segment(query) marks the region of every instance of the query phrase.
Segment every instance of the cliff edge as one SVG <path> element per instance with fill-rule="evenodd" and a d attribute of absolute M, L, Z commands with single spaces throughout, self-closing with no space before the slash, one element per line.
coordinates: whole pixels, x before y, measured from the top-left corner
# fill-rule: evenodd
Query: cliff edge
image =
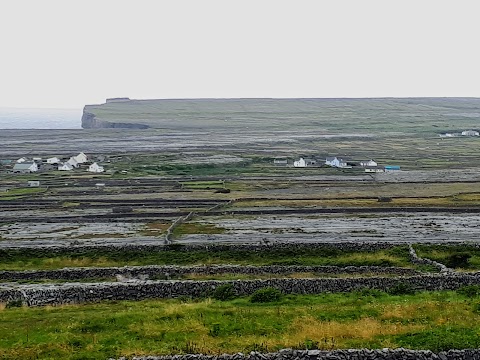
<path fill-rule="evenodd" d="M 122 128 L 127 129 L 146 129 L 151 127 L 149 125 L 133 121 L 131 122 L 127 120 L 132 120 L 134 119 L 125 118 L 125 114 L 131 113 L 128 108 L 128 106 L 132 101 L 128 98 L 113 98 L 111 99 L 107 99 L 105 104 L 95 105 L 87 105 L 84 107 L 81 122 L 82 129 Z"/>

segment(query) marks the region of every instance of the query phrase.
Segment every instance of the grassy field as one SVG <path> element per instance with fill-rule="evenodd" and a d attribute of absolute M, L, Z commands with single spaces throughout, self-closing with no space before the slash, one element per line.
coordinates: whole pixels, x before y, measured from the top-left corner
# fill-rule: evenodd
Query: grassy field
<path fill-rule="evenodd" d="M 84 266 L 88 267 L 99 266 L 152 265 L 188 265 L 221 264 L 262 265 L 317 265 L 360 266 L 364 265 L 379 266 L 393 266 L 410 267 L 414 266 L 409 262 L 408 250 L 407 246 L 399 246 L 384 250 L 372 251 L 342 251 L 326 246 L 325 248 L 315 251 L 307 249 L 293 253 L 289 250 L 275 249 L 259 252 L 243 250 L 231 251 L 227 250 L 221 251 L 204 250 L 188 251 L 178 251 L 172 250 L 155 252 L 147 251 L 124 251 L 96 250 L 89 253 L 75 255 L 53 256 L 40 256 L 33 250 L 27 252 L 25 249 L 15 250 L 0 250 L 0 270 L 20 270 L 49 269 Z"/>
<path fill-rule="evenodd" d="M 463 271 L 480 271 L 480 248 L 468 245 L 426 245 L 416 244 L 414 247 L 420 257 L 425 257 L 442 263 L 450 267 Z"/>
<path fill-rule="evenodd" d="M 188 299 L 108 302 L 86 305 L 37 308 L 0 308 L 0 359 L 92 359 L 149 354 L 166 354 L 201 353 L 214 354 L 257 351 L 273 351 L 283 348 L 312 349 L 365 348 L 399 347 L 437 351 L 458 348 L 480 348 L 480 332 L 479 297 L 472 298 L 453 292 L 423 292 L 412 295 L 390 295 L 376 291 L 368 290 L 359 292 L 343 294 L 326 294 L 315 296 L 289 295 L 278 301 L 269 303 L 252 303 L 248 297 L 225 301 L 208 299 L 193 301 Z"/>

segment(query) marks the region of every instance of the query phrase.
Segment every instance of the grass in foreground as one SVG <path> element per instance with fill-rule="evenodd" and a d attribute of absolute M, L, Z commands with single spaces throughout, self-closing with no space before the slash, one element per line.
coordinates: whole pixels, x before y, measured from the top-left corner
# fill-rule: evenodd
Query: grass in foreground
<path fill-rule="evenodd" d="M 39 254 L 33 250 L 22 249 L 0 250 L 0 270 L 18 270 L 53 269 L 67 267 L 104 267 L 132 265 L 194 265 L 229 264 L 252 265 L 323 265 L 346 266 L 363 266 L 361 265 L 411 267 L 407 246 L 398 246 L 383 250 L 373 251 L 343 251 L 327 246 L 313 250 L 308 248 L 294 250 L 273 248 L 267 251 L 232 250 L 227 248 L 223 250 L 183 250 L 181 246 L 176 250 L 169 250 L 154 252 L 147 250 L 116 250 L 118 251 L 96 249 L 92 251 L 79 254 L 49 255 L 45 253 Z"/>
<path fill-rule="evenodd" d="M 390 295 L 377 291 L 367 290 L 345 294 L 301 295 L 289 295 L 276 302 L 259 304 L 250 302 L 247 297 L 224 302 L 210 299 L 196 301 L 186 300 L 152 300 L 136 302 L 123 301 L 84 305 L 37 308 L 1 308 L 0 313 L 0 357 L 6 358 L 37 359 L 61 358 L 66 359 L 91 359 L 148 354 L 208 353 L 212 354 L 257 351 L 273 351 L 287 347 L 302 349 L 370 348 L 401 347 L 438 351 L 456 348 L 480 348 L 480 316 L 478 312 L 480 297 L 470 297 L 454 292 L 424 292 L 413 295 Z"/>

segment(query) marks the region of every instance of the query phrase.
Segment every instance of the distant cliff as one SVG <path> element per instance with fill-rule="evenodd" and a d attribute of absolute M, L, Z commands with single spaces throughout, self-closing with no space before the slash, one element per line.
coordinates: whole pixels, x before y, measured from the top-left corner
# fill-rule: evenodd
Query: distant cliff
<path fill-rule="evenodd" d="M 146 129 L 150 127 L 150 126 L 143 124 L 122 122 L 109 120 L 108 121 L 97 118 L 96 114 L 92 113 L 93 112 L 88 111 L 88 106 L 85 106 L 81 120 L 83 129 L 90 129 L 113 128 L 136 129 Z"/>
<path fill-rule="evenodd" d="M 294 129 L 307 133 L 338 134 L 391 134 L 392 132 L 415 135 L 422 133 L 426 136 L 435 136 L 440 131 L 450 132 L 456 129 L 477 129 L 480 116 L 480 98 L 375 98 L 355 99 L 351 98 L 313 99 L 163 99 L 140 100 L 120 97 L 107 99 L 105 103 L 85 106 L 82 121 L 82 127 L 87 129 L 110 128 L 175 130 L 184 132 L 201 131 L 210 131 L 218 133 L 234 134 L 270 132 L 275 131 L 290 132 Z"/>

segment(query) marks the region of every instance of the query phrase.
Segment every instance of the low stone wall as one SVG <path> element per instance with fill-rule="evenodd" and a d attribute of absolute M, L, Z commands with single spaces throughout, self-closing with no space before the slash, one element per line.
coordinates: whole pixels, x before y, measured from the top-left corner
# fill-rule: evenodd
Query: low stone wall
<path fill-rule="evenodd" d="M 442 273 L 453 273 L 454 271 L 455 270 L 449 268 L 443 264 L 433 260 L 425 258 L 418 257 L 418 256 L 415 250 L 411 244 L 409 246 L 409 251 L 410 259 L 413 264 L 426 265 L 430 265 L 436 268 Z"/>
<path fill-rule="evenodd" d="M 188 252 L 191 251 L 207 251 L 211 252 L 228 251 L 254 251 L 259 252 L 277 250 L 287 250 L 293 253 L 300 251 L 318 251 L 324 249 L 334 249 L 344 251 L 373 251 L 393 248 L 399 246 L 408 246 L 403 244 L 388 242 L 343 242 L 321 243 L 305 243 L 293 242 L 276 242 L 272 244 L 179 244 L 137 245 L 139 244 L 125 245 L 115 245 L 109 244 L 104 246 L 100 245 L 81 245 L 40 247 L 36 246 L 14 246 L 4 247 L 0 249 L 0 253 L 5 252 L 17 251 L 29 256 L 30 255 L 38 257 L 44 256 L 77 255 L 87 255 L 97 251 L 106 252 L 124 251 L 139 252 L 158 252 L 171 250 Z"/>
<path fill-rule="evenodd" d="M 352 359 L 359 360 L 475 360 L 480 359 L 480 349 L 454 350 L 444 351 L 437 353 L 427 350 L 412 350 L 400 348 L 398 349 L 380 349 L 376 350 L 360 349 L 351 349 L 330 351 L 314 350 L 299 350 L 285 349 L 275 353 L 266 353 L 252 352 L 248 354 L 239 353 L 235 354 L 211 355 L 193 354 L 169 356 L 144 356 L 130 358 L 133 360 L 348 360 Z M 123 357 L 117 360 L 127 360 Z"/>
<path fill-rule="evenodd" d="M 54 305 L 80 303 L 96 302 L 104 300 L 139 300 L 155 298 L 198 297 L 204 296 L 222 284 L 232 284 L 237 294 L 241 296 L 249 295 L 259 289 L 267 287 L 274 287 L 287 294 L 315 294 L 327 292 L 348 292 L 366 288 L 382 290 L 387 290 L 405 282 L 416 290 L 453 290 L 466 285 L 480 285 L 480 276 L 465 274 L 455 274 L 453 275 L 428 275 L 390 278 L 384 277 L 352 278 L 281 279 L 221 281 L 146 281 L 103 283 L 85 283 L 54 285 L 13 285 L 0 287 L 0 302 L 19 300 L 30 306 Z"/>
<path fill-rule="evenodd" d="M 156 278 L 161 278 L 165 279 L 176 278 L 186 274 L 197 274 L 210 275 L 231 273 L 232 274 L 239 274 L 258 275 L 262 274 L 283 275 L 295 273 L 340 274 L 376 274 L 402 276 L 409 275 L 417 275 L 422 274 L 415 269 L 394 267 L 362 266 L 357 267 L 355 266 L 341 267 L 333 266 L 251 266 L 229 265 L 213 265 L 211 266 L 143 266 L 92 268 L 68 268 L 53 270 L 9 271 L 0 271 L 0 281 L 45 280 L 71 280 L 94 279 L 106 279 L 121 276 L 128 279 L 131 278 L 143 279 Z"/>

